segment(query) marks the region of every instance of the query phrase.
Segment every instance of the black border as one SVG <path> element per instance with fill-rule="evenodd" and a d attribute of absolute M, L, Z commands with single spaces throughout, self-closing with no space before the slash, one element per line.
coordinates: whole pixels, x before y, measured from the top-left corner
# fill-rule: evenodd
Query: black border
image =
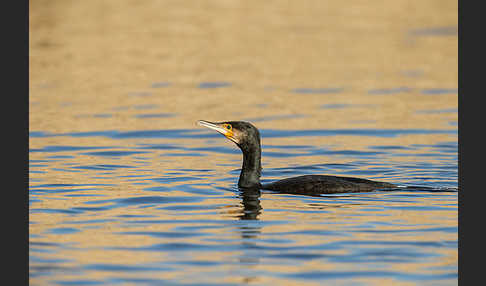
<path fill-rule="evenodd" d="M 4 251 L 2 256 L 6 266 L 2 281 L 13 281 L 17 285 L 29 285 L 29 279 L 29 198 L 28 194 L 29 182 L 28 178 L 29 154 L 28 150 L 29 142 L 29 25 L 29 0 L 22 1 L 8 1 L 2 3 L 0 21 L 2 29 L 2 42 L 0 46 L 2 50 L 2 68 L 3 72 L 2 81 L 2 122 L 5 130 L 1 139 L 3 148 L 2 159 L 4 170 L 2 178 L 4 179 L 2 202 L 2 219 L 3 224 L 2 233 Z"/>
<path fill-rule="evenodd" d="M 458 128 L 459 191 L 458 195 L 459 205 L 458 239 L 459 245 L 458 253 L 459 285 L 474 285 L 483 280 L 480 274 L 484 272 L 482 260 L 483 256 L 482 244 L 484 224 L 483 220 L 486 216 L 482 211 L 486 208 L 482 205 L 483 199 L 479 197 L 484 190 L 482 186 L 486 177 L 482 174 L 484 167 L 484 147 L 480 148 L 484 143 L 484 106 L 480 100 L 484 96 L 483 87 L 474 83 L 484 81 L 483 65 L 479 61 L 483 56 L 485 51 L 483 42 L 484 28 L 483 16 L 478 14 L 484 11 L 478 7 L 474 10 L 469 1 L 458 1 L 458 109 L 459 113 Z"/>

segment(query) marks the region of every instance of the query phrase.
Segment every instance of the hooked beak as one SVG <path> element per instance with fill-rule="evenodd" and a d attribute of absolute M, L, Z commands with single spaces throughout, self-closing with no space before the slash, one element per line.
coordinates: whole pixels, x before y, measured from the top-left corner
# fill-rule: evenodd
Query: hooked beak
<path fill-rule="evenodd" d="M 223 124 L 210 122 L 208 121 L 202 120 L 197 121 L 198 125 L 203 126 L 216 131 L 223 135 L 227 138 L 236 143 L 238 143 L 232 131 L 233 130 L 229 130 L 223 127 Z"/>

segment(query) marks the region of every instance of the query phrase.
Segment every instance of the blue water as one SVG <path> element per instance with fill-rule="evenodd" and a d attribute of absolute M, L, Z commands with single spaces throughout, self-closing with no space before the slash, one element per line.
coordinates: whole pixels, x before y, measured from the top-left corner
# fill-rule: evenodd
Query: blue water
<path fill-rule="evenodd" d="M 310 284 L 315 283 L 374 285 L 381 281 L 440 285 L 457 283 L 457 129 L 317 129 L 303 130 L 262 128 L 263 148 L 263 182 L 305 174 L 333 174 L 378 179 L 406 186 L 425 186 L 436 190 L 416 188 L 392 192 L 375 191 L 367 193 L 324 195 L 317 197 L 273 193 L 268 191 L 246 193 L 238 190 L 236 186 L 241 160 L 240 151 L 220 135 L 191 125 L 186 129 L 121 131 L 117 130 L 59 133 L 34 130 L 30 132 L 30 276 L 32 281 L 42 281 L 55 285 L 115 285 L 122 284 L 153 285 L 240 285 L 248 283 L 266 284 L 270 281 L 282 283 Z M 359 150 L 347 146 L 312 144 L 324 138 L 338 137 L 375 143 Z M 432 144 L 398 144 L 406 136 L 439 136 L 448 138 Z M 294 137 L 299 144 L 289 144 L 283 140 Z M 268 117 L 269 121 L 286 118 Z"/>
<path fill-rule="evenodd" d="M 29 285 L 347 285 L 458 285 L 458 192 L 458 172 L 457 5 L 424 1 L 383 2 L 355 1 L 287 1 L 284 5 L 263 1 L 29 1 Z M 219 121 L 246 120 L 258 126 L 262 139 L 262 179 L 264 183 L 299 175 L 320 174 L 357 177 L 398 184 L 399 190 L 312 196 L 286 194 L 269 191 L 240 191 L 237 187 L 242 158 L 240 150 L 223 136 L 196 124 L 197 120 Z"/>

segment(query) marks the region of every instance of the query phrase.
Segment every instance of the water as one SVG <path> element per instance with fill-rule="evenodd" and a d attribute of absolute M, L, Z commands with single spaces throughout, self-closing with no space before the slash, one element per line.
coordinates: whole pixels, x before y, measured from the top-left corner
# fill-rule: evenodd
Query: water
<path fill-rule="evenodd" d="M 268 192 L 256 193 L 241 193 L 236 187 L 241 157 L 238 149 L 221 136 L 194 126 L 194 129 L 157 130 L 122 132 L 113 131 L 60 133 L 31 133 L 30 159 L 30 281 L 64 285 L 117 284 L 129 283 L 170 285 L 305 283 L 318 283 L 329 280 L 334 284 L 360 283 L 373 284 L 383 280 L 388 283 L 453 284 L 457 277 L 457 192 L 433 192 L 421 189 L 392 192 L 379 192 L 311 197 Z M 331 174 L 355 176 L 384 180 L 404 185 L 419 185 L 433 187 L 457 188 L 457 135 L 455 130 L 282 130 L 262 129 L 263 151 L 263 181 L 305 174 Z M 358 149 L 311 144 L 327 137 L 341 137 L 351 140 L 377 138 L 377 144 Z M 438 134 L 450 140 L 433 144 L 399 145 L 401 137 L 432 137 Z M 298 137 L 299 145 L 287 145 L 285 139 Z M 82 139 L 91 145 L 82 144 L 77 139 Z"/>
<path fill-rule="evenodd" d="M 197 7 L 189 7 L 179 1 L 151 1 L 124 3 L 106 1 L 52 2 L 42 4 L 31 2 L 29 134 L 29 281 L 33 285 L 458 285 L 458 191 L 457 104 L 457 2 L 440 3 L 397 1 L 379 7 L 352 1 L 346 5 L 316 1 L 277 7 L 267 4 L 240 4 L 228 1 L 200 1 Z M 262 140 L 262 182 L 307 174 L 327 174 L 359 177 L 417 187 L 397 191 L 311 196 L 281 194 L 268 191 L 243 192 L 236 188 L 242 160 L 239 148 L 215 132 L 196 125 L 198 121 L 250 120 L 260 129 Z"/>

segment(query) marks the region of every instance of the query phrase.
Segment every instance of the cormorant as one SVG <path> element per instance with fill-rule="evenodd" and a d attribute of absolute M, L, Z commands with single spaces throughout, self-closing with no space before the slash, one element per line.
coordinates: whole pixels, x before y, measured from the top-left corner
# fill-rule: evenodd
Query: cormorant
<path fill-rule="evenodd" d="M 238 184 L 238 188 L 249 189 L 259 189 L 276 191 L 284 193 L 314 195 L 339 193 L 362 192 L 371 191 L 379 189 L 389 189 L 398 188 L 394 184 L 369 180 L 360 178 L 323 175 L 306 175 L 289 178 L 266 184 L 260 184 L 261 168 L 261 148 L 259 130 L 249 122 L 239 121 L 217 122 L 215 123 L 199 119 L 198 124 L 205 127 L 212 129 L 220 133 L 233 142 L 240 148 L 243 154 L 243 162 Z"/>

